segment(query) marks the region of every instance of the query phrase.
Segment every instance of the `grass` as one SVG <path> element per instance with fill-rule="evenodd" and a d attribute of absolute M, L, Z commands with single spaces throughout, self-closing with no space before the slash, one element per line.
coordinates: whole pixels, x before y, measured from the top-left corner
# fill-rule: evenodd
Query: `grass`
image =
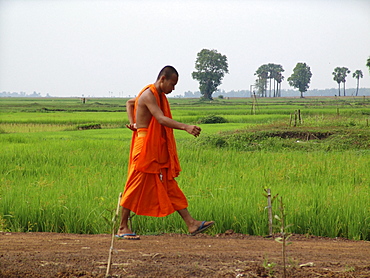
<path fill-rule="evenodd" d="M 121 136 L 106 138 L 107 132 L 92 136 L 88 136 L 88 131 L 84 131 L 85 135 L 81 137 L 70 134 L 49 134 L 45 137 L 35 136 L 24 137 L 11 136 L 5 139 L 9 142 L 1 157 L 9 161 L 3 171 L 2 188 L 1 192 L 2 202 L 9 210 L 4 215 L 12 215 L 9 219 L 13 230 L 31 229 L 37 231 L 47 230 L 61 232 L 96 233 L 99 226 L 104 226 L 104 218 L 109 215 L 110 202 L 112 191 L 117 189 L 117 181 L 121 181 L 121 189 L 125 171 L 123 167 L 126 156 L 120 154 L 122 150 Z M 124 152 L 128 154 L 128 148 Z"/>
<path fill-rule="evenodd" d="M 175 119 L 192 123 L 208 113 L 219 115 L 228 119 L 230 123 L 202 125 L 202 136 L 194 138 L 182 131 L 175 131 L 181 165 L 183 170 L 177 181 L 188 198 L 190 211 L 197 219 L 217 221 L 212 233 L 219 233 L 232 228 L 236 232 L 257 235 L 268 235 L 266 199 L 263 195 L 265 188 L 270 188 L 273 195 L 278 194 L 284 197 L 287 222 L 292 224 L 291 233 L 310 234 L 370 241 L 370 214 L 368 186 L 370 181 L 369 130 L 367 123 L 369 108 L 360 104 L 348 104 L 340 99 L 291 99 L 261 100 L 267 110 L 277 112 L 248 115 L 243 107 L 251 100 L 236 99 L 209 103 L 201 103 L 195 100 L 171 99 Z M 57 104 L 66 111 L 44 112 L 21 112 L 25 106 L 37 101 L 41 107 L 51 107 L 52 101 L 32 100 L 23 103 L 12 100 L 1 100 L 0 105 L 10 112 L 1 112 L 0 141 L 2 145 L 0 171 L 0 229 L 12 231 L 42 231 L 84 233 L 110 233 L 112 216 L 115 211 L 118 194 L 123 191 L 126 174 L 131 132 L 123 126 L 127 119 L 124 112 L 109 112 L 73 111 L 74 107 L 82 105 L 74 100 L 62 100 Z M 137 216 L 133 218 L 134 229 L 141 234 L 149 234 L 167 232 L 186 232 L 185 226 L 177 213 L 164 218 Z M 308 116 L 303 109 L 303 123 L 296 127 L 289 126 L 289 113 L 303 104 L 313 109 L 327 109 Z M 295 135 L 320 132 L 331 134 L 323 139 L 302 140 Z M 94 130 L 75 130 L 79 124 L 100 123 L 103 128 Z M 114 110 L 118 100 L 105 99 L 100 101 Z M 338 102 L 349 110 L 337 115 Z M 364 98 L 357 98 L 358 103 L 364 102 Z M 348 98 L 348 103 L 353 103 L 353 98 Z M 282 134 L 291 135 L 285 139 Z M 278 208 L 275 204 L 275 215 Z"/>

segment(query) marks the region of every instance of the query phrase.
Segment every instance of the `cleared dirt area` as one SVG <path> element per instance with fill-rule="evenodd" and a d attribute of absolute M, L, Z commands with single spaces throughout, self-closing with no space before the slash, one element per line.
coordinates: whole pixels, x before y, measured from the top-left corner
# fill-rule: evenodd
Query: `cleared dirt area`
<path fill-rule="evenodd" d="M 115 239 L 110 273 L 112 277 L 283 277 L 283 264 L 281 250 L 282 245 L 271 238 L 267 238 L 230 233 L 213 236 L 202 234 L 193 236 L 174 234 L 166 234 L 155 236 L 142 236 L 140 240 L 133 241 Z M 0 277 L 105 277 L 109 252 L 111 243 L 111 235 L 89 235 L 46 233 L 0 233 Z M 355 241 L 298 235 L 293 235 L 289 240 L 293 243 L 287 247 L 287 277 L 370 277 L 370 241 Z"/>

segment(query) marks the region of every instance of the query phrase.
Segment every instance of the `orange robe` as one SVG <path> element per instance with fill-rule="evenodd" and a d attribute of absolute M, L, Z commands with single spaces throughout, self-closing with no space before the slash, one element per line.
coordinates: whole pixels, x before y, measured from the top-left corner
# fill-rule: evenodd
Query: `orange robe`
<path fill-rule="evenodd" d="M 138 215 L 142 215 L 158 217 L 166 216 L 178 210 L 187 208 L 188 204 L 185 196 L 175 180 L 181 170 L 177 153 L 175 139 L 173 133 L 174 129 L 162 126 L 153 116 L 147 129 L 143 129 L 133 132 L 129 160 L 129 167 L 128 176 L 123 195 L 121 199 L 120 205 L 134 212 Z M 136 117 L 137 102 L 142 93 L 149 88 L 155 97 L 158 105 L 166 116 L 172 118 L 168 101 L 165 94 L 159 94 L 153 84 L 145 87 L 140 93 L 136 99 L 134 109 L 134 117 Z"/>

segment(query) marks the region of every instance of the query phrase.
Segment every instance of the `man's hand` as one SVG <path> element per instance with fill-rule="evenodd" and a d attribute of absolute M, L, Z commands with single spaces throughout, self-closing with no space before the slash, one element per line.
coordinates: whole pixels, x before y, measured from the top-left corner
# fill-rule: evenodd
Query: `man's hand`
<path fill-rule="evenodd" d="M 126 124 L 126 127 L 133 131 L 136 131 L 137 130 L 136 126 L 136 122 L 135 124 Z"/>
<path fill-rule="evenodd" d="M 187 125 L 185 130 L 190 134 L 195 135 L 193 136 L 198 137 L 200 135 L 201 129 L 200 127 L 193 125 Z"/>

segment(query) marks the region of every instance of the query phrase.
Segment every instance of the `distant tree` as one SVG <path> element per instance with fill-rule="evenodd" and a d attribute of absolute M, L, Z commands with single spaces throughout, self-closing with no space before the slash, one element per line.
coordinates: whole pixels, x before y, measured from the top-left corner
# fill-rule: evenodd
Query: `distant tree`
<path fill-rule="evenodd" d="M 275 78 L 275 79 L 277 83 L 277 92 L 276 96 L 279 97 L 281 97 L 281 84 L 284 78 L 284 76 L 280 73 L 282 72 L 278 72 Z"/>
<path fill-rule="evenodd" d="M 353 73 L 352 77 L 356 79 L 357 79 L 357 83 L 356 96 L 358 96 L 359 84 L 359 79 L 362 78 L 363 78 L 363 74 L 361 70 L 357 70 Z"/>
<path fill-rule="evenodd" d="M 267 64 L 268 75 L 269 83 L 269 97 L 271 97 L 271 81 L 273 78 L 275 73 L 274 68 L 275 68 L 275 64 L 271 63 L 268 63 L 270 64 Z"/>
<path fill-rule="evenodd" d="M 199 88 L 204 99 L 212 100 L 212 94 L 216 91 L 218 86 L 222 84 L 222 80 L 225 74 L 228 73 L 228 68 L 227 57 L 221 54 L 214 50 L 202 49 L 197 55 L 195 66 L 196 71 L 192 72 L 192 78 L 199 81 Z"/>
<path fill-rule="evenodd" d="M 333 80 L 337 82 L 338 84 L 338 95 L 341 96 L 340 88 L 340 84 L 342 79 L 341 74 L 341 69 L 340 67 L 336 67 L 332 73 L 333 76 Z"/>
<path fill-rule="evenodd" d="M 284 77 L 282 74 L 283 71 L 284 73 L 284 70 L 282 66 L 277 64 L 272 64 L 272 66 L 271 70 L 270 75 L 274 80 L 274 95 L 272 96 L 276 97 L 281 96 L 279 92 L 279 85 L 281 85 L 282 80 L 283 82 Z M 276 91 L 275 88 L 275 82 L 276 84 Z"/>
<path fill-rule="evenodd" d="M 339 97 L 340 95 L 341 97 L 340 88 L 340 83 L 343 83 L 344 91 L 343 95 L 345 96 L 345 85 L 347 74 L 351 73 L 350 72 L 350 70 L 348 68 L 344 67 L 336 67 L 333 72 L 333 80 L 337 82 L 338 84 Z"/>
<path fill-rule="evenodd" d="M 370 56 L 367 60 L 366 66 L 368 67 L 369 71 L 370 74 Z"/>
<path fill-rule="evenodd" d="M 255 75 L 259 78 L 256 81 L 255 85 L 258 89 L 260 96 L 265 97 L 267 97 L 267 82 L 269 79 L 269 97 L 271 97 L 271 82 L 273 79 L 273 95 L 274 97 L 279 96 L 279 88 L 284 77 L 281 73 L 285 71 L 284 70 L 282 66 L 277 64 L 269 63 L 270 64 L 265 64 L 260 66 L 257 70 L 254 75 Z"/>
<path fill-rule="evenodd" d="M 338 96 L 341 96 L 341 93 L 340 86 L 342 82 L 342 72 L 341 67 L 336 67 L 332 73 L 333 76 L 333 80 L 337 82 L 338 84 Z"/>
<path fill-rule="evenodd" d="M 267 81 L 269 77 L 269 70 L 268 65 L 264 64 L 265 65 L 261 65 L 256 71 L 254 75 L 255 75 L 259 78 L 256 79 L 255 86 L 256 86 L 258 90 L 258 94 L 262 97 L 267 97 Z"/>
<path fill-rule="evenodd" d="M 297 63 L 297 64 L 293 70 L 293 71 L 292 75 L 286 80 L 288 81 L 289 85 L 299 90 L 301 94 L 301 98 L 304 98 L 303 93 L 307 91 L 308 90 L 312 75 L 310 68 L 306 63 Z"/>
<path fill-rule="evenodd" d="M 344 91 L 343 95 L 346 96 L 345 90 L 345 86 L 347 74 L 349 74 L 351 72 L 348 68 L 344 67 L 342 67 L 342 74 L 343 90 L 344 88 L 343 93 Z"/>
<path fill-rule="evenodd" d="M 261 97 L 262 97 L 266 96 L 267 86 L 267 79 L 261 78 L 259 76 L 259 78 L 255 80 L 255 82 L 254 86 L 255 86 L 257 90 L 257 94 Z"/>

